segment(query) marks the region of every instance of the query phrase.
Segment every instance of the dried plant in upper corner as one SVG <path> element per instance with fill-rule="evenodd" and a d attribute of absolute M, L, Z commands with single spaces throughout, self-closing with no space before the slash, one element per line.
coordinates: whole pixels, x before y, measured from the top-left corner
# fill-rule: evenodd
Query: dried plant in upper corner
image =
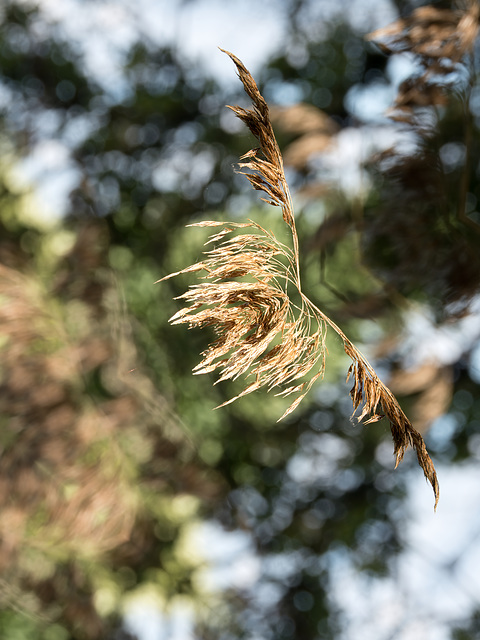
<path fill-rule="evenodd" d="M 457 0 L 450 9 L 429 5 L 417 8 L 409 15 L 368 35 L 387 55 L 409 52 L 414 63 L 411 74 L 400 84 L 393 105 L 386 113 L 392 120 L 402 123 L 396 129 L 415 141 L 415 148 L 407 152 L 397 144 L 377 155 L 370 166 L 381 178 L 379 205 L 373 209 L 368 237 L 363 236 L 372 267 L 377 252 L 368 251 L 368 246 L 381 246 L 390 256 L 389 282 L 401 290 L 413 286 L 426 288 L 438 299 L 439 311 L 450 318 L 466 313 L 479 288 L 480 255 L 477 244 L 480 225 L 466 203 L 476 182 L 475 139 L 475 118 L 472 100 L 478 90 L 475 54 L 480 24 L 480 3 L 476 0 Z M 445 143 L 455 140 L 463 143 L 462 158 L 456 167 L 449 167 L 442 155 Z M 406 224 L 406 214 L 411 222 Z"/>
<path fill-rule="evenodd" d="M 456 78 L 454 72 L 471 54 L 479 31 L 480 7 L 478 0 L 462 0 L 456 10 L 439 8 L 429 5 L 415 9 L 410 16 L 398 20 L 368 35 L 368 39 L 374 42 L 388 55 L 395 53 L 409 52 L 415 54 L 420 70 L 412 77 L 408 78 L 400 84 L 394 105 L 389 114 L 392 119 L 415 124 L 415 107 L 441 106 L 447 103 L 446 87 Z"/>
<path fill-rule="evenodd" d="M 366 359 L 335 323 L 307 298 L 301 288 L 298 239 L 290 194 L 285 177 L 282 158 L 271 124 L 268 107 L 250 73 L 236 56 L 225 51 L 234 62 L 245 90 L 253 103 L 253 108 L 229 107 L 248 127 L 259 143 L 259 148 L 248 151 L 241 159 L 238 170 L 246 175 L 253 187 L 266 195 L 265 201 L 281 208 L 284 220 L 291 232 L 292 248 L 288 247 L 255 222 L 238 223 L 207 221 L 190 225 L 220 229 L 206 242 L 216 246 L 207 251 L 202 261 L 162 278 L 167 279 L 182 273 L 204 272 L 200 283 L 193 285 L 178 298 L 189 304 L 169 319 L 172 324 L 186 323 L 191 327 L 212 327 L 217 337 L 203 354 L 203 359 L 193 371 L 198 374 L 221 370 L 218 381 L 246 376 L 253 380 L 245 389 L 228 403 L 262 387 L 280 389 L 279 395 L 295 394 L 296 398 L 285 412 L 283 418 L 295 409 L 318 378 L 322 377 L 325 365 L 325 339 L 328 326 L 343 340 L 345 352 L 353 360 L 346 377 L 354 382 L 351 391 L 354 413 L 359 410 L 358 420 L 367 424 L 385 417 L 390 421 L 397 467 L 409 444 L 415 449 L 419 463 L 433 488 L 436 508 L 439 495 L 437 476 L 421 435 L 413 427 L 391 392 L 381 381 Z"/>

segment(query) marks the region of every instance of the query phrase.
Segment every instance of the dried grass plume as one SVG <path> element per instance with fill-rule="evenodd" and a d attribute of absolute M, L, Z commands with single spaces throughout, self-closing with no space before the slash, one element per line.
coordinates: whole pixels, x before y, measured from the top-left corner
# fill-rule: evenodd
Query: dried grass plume
<path fill-rule="evenodd" d="M 291 248 L 280 242 L 275 236 L 253 221 L 242 223 L 206 221 L 190 226 L 211 227 L 214 232 L 206 244 L 211 245 L 203 260 L 167 276 L 163 280 L 183 273 L 198 272 L 203 273 L 199 281 L 178 298 L 187 304 L 170 319 L 171 324 L 186 324 L 190 327 L 212 327 L 217 337 L 203 354 L 203 359 L 194 369 L 195 374 L 219 371 L 218 381 L 246 376 L 250 381 L 244 390 L 229 402 L 263 387 L 278 390 L 278 395 L 293 395 L 294 399 L 281 418 L 286 416 L 297 407 L 317 379 L 323 377 L 326 350 L 325 343 L 327 328 L 331 329 L 341 338 L 346 353 L 352 361 L 346 378 L 352 380 L 351 395 L 354 413 L 359 413 L 357 420 L 368 424 L 386 417 L 390 424 L 397 467 L 409 445 L 415 449 L 419 463 L 434 491 L 436 508 L 439 495 L 437 476 L 421 435 L 413 427 L 391 392 L 381 381 L 370 364 L 336 324 L 306 297 L 301 288 L 299 261 L 299 247 L 291 198 L 284 172 L 282 157 L 273 130 L 267 105 L 250 73 L 235 55 L 225 51 L 235 64 L 241 81 L 253 105 L 249 110 L 235 105 L 229 107 L 247 126 L 258 141 L 259 148 L 248 151 L 241 159 L 239 171 L 245 174 L 254 189 L 263 192 L 265 201 L 280 208 L 291 233 Z"/>

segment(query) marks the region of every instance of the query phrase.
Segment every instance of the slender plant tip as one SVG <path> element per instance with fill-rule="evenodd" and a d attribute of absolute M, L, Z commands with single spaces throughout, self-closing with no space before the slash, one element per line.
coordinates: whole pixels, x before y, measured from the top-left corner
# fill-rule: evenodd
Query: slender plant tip
<path fill-rule="evenodd" d="M 259 143 L 259 148 L 247 151 L 240 160 L 238 171 L 246 176 L 253 188 L 262 192 L 267 203 L 279 207 L 291 234 L 291 247 L 279 242 L 274 235 L 252 220 L 244 223 L 206 221 L 189 225 L 215 229 L 205 245 L 209 247 L 199 262 L 166 276 L 162 280 L 184 273 L 201 272 L 198 282 L 177 298 L 187 304 L 170 318 L 171 324 L 186 324 L 190 328 L 212 327 L 216 338 L 202 354 L 202 359 L 192 372 L 197 375 L 218 372 L 217 382 L 245 378 L 248 382 L 243 391 L 220 406 L 224 406 L 259 389 L 274 390 L 281 396 L 296 396 L 279 420 L 295 410 L 316 381 L 323 376 L 326 356 L 325 343 L 328 327 L 343 340 L 345 352 L 352 362 L 346 377 L 354 382 L 350 393 L 355 415 L 359 410 L 358 422 L 373 423 L 385 417 L 389 420 L 397 467 L 409 445 L 416 451 L 418 461 L 433 489 L 436 509 L 440 495 L 436 473 L 422 437 L 413 427 L 389 389 L 382 383 L 371 365 L 337 325 L 302 292 L 300 279 L 299 246 L 291 197 L 284 173 L 283 162 L 270 119 L 268 106 L 249 71 L 235 55 L 222 49 L 233 61 L 245 90 L 254 105 L 249 110 L 235 105 L 229 107 L 248 127 Z M 296 291 L 299 302 L 294 303 L 290 293 Z"/>

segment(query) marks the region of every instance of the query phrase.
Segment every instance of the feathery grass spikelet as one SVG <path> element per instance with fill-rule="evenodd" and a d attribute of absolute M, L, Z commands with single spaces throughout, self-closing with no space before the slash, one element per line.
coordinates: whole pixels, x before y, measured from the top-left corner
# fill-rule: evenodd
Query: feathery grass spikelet
<path fill-rule="evenodd" d="M 353 381 L 351 395 L 354 413 L 360 408 L 359 422 L 372 423 L 385 417 L 390 421 L 397 467 L 409 445 L 416 450 L 418 461 L 434 491 L 436 508 L 440 494 L 435 470 L 421 435 L 413 427 L 389 389 L 382 383 L 369 363 L 335 323 L 307 298 L 301 287 L 299 261 L 299 245 L 290 193 L 285 177 L 282 158 L 271 124 L 268 107 L 250 73 L 236 56 L 225 51 L 234 62 L 246 92 L 254 104 L 252 108 L 229 107 L 248 127 L 261 146 L 242 155 L 239 171 L 245 174 L 253 187 L 266 195 L 265 201 L 281 208 L 283 217 L 291 232 L 292 248 L 278 241 L 275 236 L 253 221 L 242 223 L 207 221 L 190 226 L 211 227 L 217 229 L 206 244 L 215 246 L 205 252 L 203 260 L 167 276 L 162 281 L 182 273 L 203 272 L 199 283 L 192 286 L 178 298 L 188 304 L 170 319 L 171 324 L 186 324 L 190 327 L 212 327 L 217 339 L 202 353 L 203 359 L 194 369 L 195 375 L 219 371 L 218 381 L 245 377 L 254 379 L 242 391 L 224 405 L 261 388 L 278 389 L 278 395 L 287 396 L 293 394 L 297 396 L 280 419 L 284 418 L 297 407 L 317 379 L 323 376 L 326 351 L 325 341 L 328 326 L 342 339 L 345 351 L 352 361 L 347 377 Z M 300 302 L 294 303 L 290 292 L 292 288 Z"/>

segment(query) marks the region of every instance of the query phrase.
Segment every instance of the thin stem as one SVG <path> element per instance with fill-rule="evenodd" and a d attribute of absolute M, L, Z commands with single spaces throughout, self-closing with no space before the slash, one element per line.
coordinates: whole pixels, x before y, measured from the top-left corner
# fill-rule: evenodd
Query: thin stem
<path fill-rule="evenodd" d="M 378 378 L 373 368 L 365 357 L 354 344 L 349 339 L 335 322 L 332 320 L 325 314 L 300 291 L 302 298 L 308 307 L 310 308 L 327 324 L 337 333 L 344 343 L 354 354 L 357 360 L 361 361 L 372 378 Z M 383 383 L 381 383 L 384 387 Z"/>
<path fill-rule="evenodd" d="M 288 211 L 288 223 L 292 233 L 293 249 L 295 263 L 296 281 L 297 279 L 296 285 L 300 294 L 302 295 L 299 257 L 300 256 L 298 235 L 296 229 L 294 213 L 292 200 L 289 188 L 285 176 L 283 166 L 283 160 L 280 154 L 281 172 L 281 181 L 284 194 L 285 194 L 287 203 L 285 207 Z"/>

